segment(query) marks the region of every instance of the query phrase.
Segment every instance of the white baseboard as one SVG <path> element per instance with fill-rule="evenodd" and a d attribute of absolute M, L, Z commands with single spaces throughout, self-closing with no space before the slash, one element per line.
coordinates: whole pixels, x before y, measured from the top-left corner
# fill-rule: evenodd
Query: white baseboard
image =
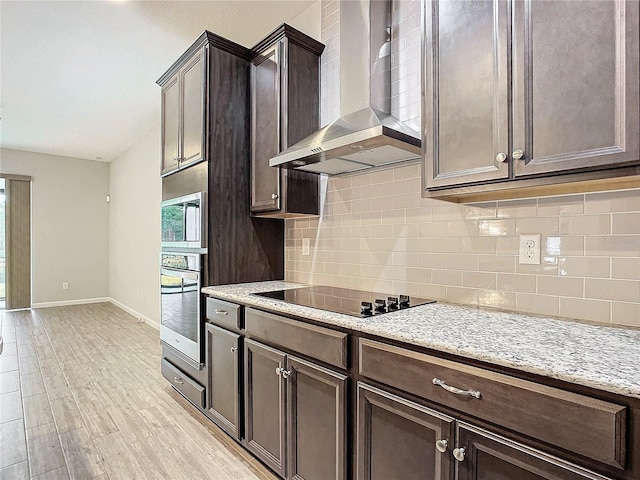
<path fill-rule="evenodd" d="M 105 301 L 108 301 L 114 305 L 140 320 L 159 331 L 160 329 L 160 324 L 157 322 L 145 316 L 131 308 L 120 302 L 110 297 Z"/>
<path fill-rule="evenodd" d="M 45 302 L 33 303 L 31 306 L 32 309 L 42 308 L 46 308 L 64 306 L 85 304 L 110 302 L 110 297 L 100 297 L 98 298 L 78 299 L 72 300 L 49 302 Z"/>
<path fill-rule="evenodd" d="M 86 304 L 109 302 L 133 316 L 137 319 L 142 321 L 157 330 L 160 331 L 160 324 L 116 300 L 111 297 L 102 297 L 98 298 L 80 299 L 73 300 L 50 302 L 41 302 L 32 304 L 31 308 L 34 309 Z"/>

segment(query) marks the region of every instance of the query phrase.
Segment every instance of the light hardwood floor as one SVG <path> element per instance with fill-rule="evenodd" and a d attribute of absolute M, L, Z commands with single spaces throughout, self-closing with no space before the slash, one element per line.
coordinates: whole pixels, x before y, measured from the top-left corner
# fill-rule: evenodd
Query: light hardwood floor
<path fill-rule="evenodd" d="M 0 358 L 0 480 L 45 479 L 194 479 L 275 480 L 274 476 L 207 419 L 173 389 L 160 374 L 160 350 L 159 333 L 111 304 L 103 303 L 4 313 L 3 330 L 5 349 Z"/>

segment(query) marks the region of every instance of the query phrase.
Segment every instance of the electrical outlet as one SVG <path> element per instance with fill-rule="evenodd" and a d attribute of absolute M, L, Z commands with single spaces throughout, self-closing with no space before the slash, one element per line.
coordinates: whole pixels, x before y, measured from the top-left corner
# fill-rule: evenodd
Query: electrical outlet
<path fill-rule="evenodd" d="M 310 254 L 310 239 L 308 238 L 303 238 L 302 241 L 302 255 L 305 256 L 311 255 Z"/>
<path fill-rule="evenodd" d="M 541 234 L 527 234 L 525 235 L 520 235 L 519 239 L 519 264 L 533 264 L 538 265 L 540 262 Z"/>
<path fill-rule="evenodd" d="M 140 291 L 136 291 L 136 298 L 139 299 L 140 299 Z"/>
<path fill-rule="evenodd" d="M 68 282 L 62 282 L 62 288 L 63 290 L 67 290 L 69 287 L 69 286 Z"/>

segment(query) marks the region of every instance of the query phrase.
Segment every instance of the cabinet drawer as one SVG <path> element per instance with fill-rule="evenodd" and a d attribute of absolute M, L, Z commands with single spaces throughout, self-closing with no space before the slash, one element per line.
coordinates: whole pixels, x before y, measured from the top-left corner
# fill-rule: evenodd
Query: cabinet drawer
<path fill-rule="evenodd" d="M 233 329 L 241 329 L 241 311 L 239 305 L 212 298 L 207 298 L 206 305 L 206 318 L 217 325 Z"/>
<path fill-rule="evenodd" d="M 163 376 L 178 390 L 196 405 L 201 408 L 205 408 L 205 388 L 193 380 L 172 364 L 170 362 L 163 358 L 161 362 L 161 371 Z"/>
<path fill-rule="evenodd" d="M 574 393 L 424 354 L 366 339 L 359 339 L 359 374 L 444 405 L 559 447 L 619 468 L 624 468 L 625 461 L 626 407 Z M 441 386 L 434 384 L 435 379 L 442 381 L 445 385 L 466 391 L 477 391 L 479 397 L 450 392 Z"/>
<path fill-rule="evenodd" d="M 344 333 L 271 314 L 249 308 L 246 311 L 245 324 L 247 334 L 325 362 L 332 365 L 345 369 L 347 368 L 347 343 L 348 335 Z"/>

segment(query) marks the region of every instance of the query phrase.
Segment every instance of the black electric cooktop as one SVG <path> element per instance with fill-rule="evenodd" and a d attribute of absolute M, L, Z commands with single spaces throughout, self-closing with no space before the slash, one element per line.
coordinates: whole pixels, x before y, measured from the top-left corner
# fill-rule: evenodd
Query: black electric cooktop
<path fill-rule="evenodd" d="M 299 305 L 359 317 L 368 317 L 435 302 L 435 300 L 412 297 L 405 295 L 393 295 L 334 287 L 318 285 L 314 286 L 265 292 L 254 294 L 259 296 L 281 300 L 291 304 Z"/>

